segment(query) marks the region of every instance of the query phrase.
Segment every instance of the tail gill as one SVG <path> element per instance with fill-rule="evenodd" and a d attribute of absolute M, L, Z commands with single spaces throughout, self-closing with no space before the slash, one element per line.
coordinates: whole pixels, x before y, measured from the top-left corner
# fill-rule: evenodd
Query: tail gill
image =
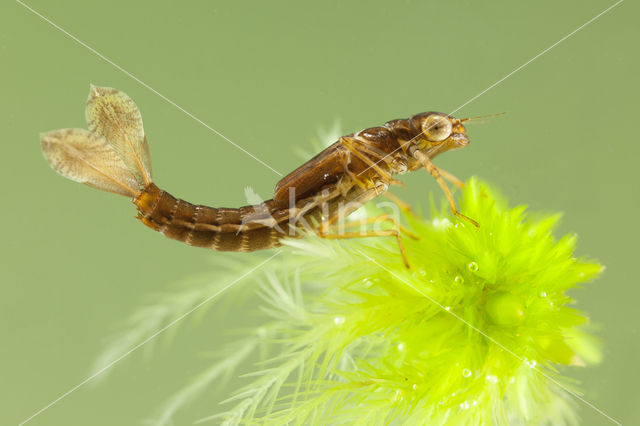
<path fill-rule="evenodd" d="M 56 172 L 67 178 L 107 192 L 111 192 L 134 198 L 140 194 L 142 190 L 152 182 L 152 173 L 148 142 L 144 132 L 140 113 L 134 102 L 125 94 L 115 89 L 99 87 L 91 85 L 90 92 L 86 105 L 86 118 L 89 130 L 79 129 L 62 129 L 41 134 L 41 146 L 45 159 Z"/>

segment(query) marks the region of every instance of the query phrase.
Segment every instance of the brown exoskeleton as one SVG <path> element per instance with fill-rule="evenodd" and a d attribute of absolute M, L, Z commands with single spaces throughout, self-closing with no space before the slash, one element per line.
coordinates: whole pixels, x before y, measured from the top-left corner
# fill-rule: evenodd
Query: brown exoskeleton
<path fill-rule="evenodd" d="M 459 185 L 460 181 L 440 170 L 432 162 L 433 157 L 450 150 L 464 147 L 469 143 L 462 120 L 437 112 L 420 113 L 409 118 L 389 121 L 382 126 L 369 128 L 343 137 L 278 182 L 272 199 L 256 205 L 237 208 L 216 208 L 193 204 L 173 197 L 153 184 L 148 141 L 143 129 L 141 115 L 135 103 L 124 93 L 114 89 L 91 86 L 86 108 L 88 129 L 63 129 L 41 134 L 42 150 L 51 167 L 63 176 L 99 189 L 131 197 L 138 210 L 138 217 L 144 224 L 168 237 L 196 246 L 222 251 L 252 251 L 279 246 L 281 237 L 297 237 L 310 227 L 323 236 L 335 238 L 326 232 L 326 226 L 339 217 L 344 217 L 368 201 L 384 193 L 391 184 L 398 183 L 392 176 L 424 167 L 434 176 L 442 188 L 455 215 L 476 225 L 474 221 L 459 213 L 443 176 Z M 340 235 L 336 237 L 391 235 L 396 237 L 407 265 L 398 229 Z"/>

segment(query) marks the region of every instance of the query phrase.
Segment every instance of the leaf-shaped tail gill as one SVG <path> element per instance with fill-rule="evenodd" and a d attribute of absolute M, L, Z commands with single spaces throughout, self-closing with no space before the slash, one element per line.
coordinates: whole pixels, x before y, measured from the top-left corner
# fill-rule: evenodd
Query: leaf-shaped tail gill
<path fill-rule="evenodd" d="M 66 178 L 106 191 L 130 197 L 135 197 L 141 192 L 140 183 L 106 139 L 102 137 L 83 129 L 62 129 L 41 134 L 41 146 L 45 159 L 54 170 Z"/>
<path fill-rule="evenodd" d="M 152 169 L 148 141 L 144 133 L 142 118 L 138 108 L 131 98 L 124 93 L 116 89 L 91 85 L 85 113 L 89 131 L 105 138 L 129 169 L 141 186 L 145 186 L 152 182 Z"/>

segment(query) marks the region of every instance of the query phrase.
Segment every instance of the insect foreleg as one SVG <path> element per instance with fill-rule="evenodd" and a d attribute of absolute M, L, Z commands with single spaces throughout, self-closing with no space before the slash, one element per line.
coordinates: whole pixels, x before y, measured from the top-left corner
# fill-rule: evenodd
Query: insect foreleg
<path fill-rule="evenodd" d="M 445 181 L 441 175 L 439 169 L 436 167 L 428 156 L 419 150 L 414 150 L 413 156 L 422 163 L 429 173 L 434 177 L 445 194 L 452 212 L 455 216 L 467 221 L 477 227 L 480 225 L 474 220 L 466 216 L 459 212 L 452 194 Z"/>
<path fill-rule="evenodd" d="M 456 186 L 461 189 L 465 189 L 465 183 L 463 182 L 454 175 L 446 171 L 441 168 L 438 168 L 439 172 L 443 178 Z"/>

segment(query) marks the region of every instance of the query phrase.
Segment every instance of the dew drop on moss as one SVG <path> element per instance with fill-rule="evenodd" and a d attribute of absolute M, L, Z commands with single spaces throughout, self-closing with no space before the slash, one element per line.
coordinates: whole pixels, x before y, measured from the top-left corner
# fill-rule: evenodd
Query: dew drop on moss
<path fill-rule="evenodd" d="M 490 375 L 486 375 L 486 380 L 491 383 L 498 383 L 498 379 L 497 376 L 489 374 Z"/>
<path fill-rule="evenodd" d="M 456 275 L 454 279 L 454 282 L 457 284 L 462 284 L 464 283 L 464 279 L 460 275 Z"/>
<path fill-rule="evenodd" d="M 466 368 L 462 370 L 462 373 L 463 377 L 467 378 L 471 377 L 472 374 L 470 370 Z"/>
<path fill-rule="evenodd" d="M 467 266 L 470 271 L 474 272 L 478 271 L 479 267 L 477 263 L 475 262 L 470 262 Z"/>
<path fill-rule="evenodd" d="M 334 317 L 333 321 L 335 325 L 339 326 L 345 323 L 346 320 L 344 316 L 340 315 L 339 315 L 335 317 Z"/>
<path fill-rule="evenodd" d="M 415 278 L 424 278 L 427 276 L 427 272 L 423 269 L 421 269 L 414 272 L 413 272 L 412 276 Z"/>

